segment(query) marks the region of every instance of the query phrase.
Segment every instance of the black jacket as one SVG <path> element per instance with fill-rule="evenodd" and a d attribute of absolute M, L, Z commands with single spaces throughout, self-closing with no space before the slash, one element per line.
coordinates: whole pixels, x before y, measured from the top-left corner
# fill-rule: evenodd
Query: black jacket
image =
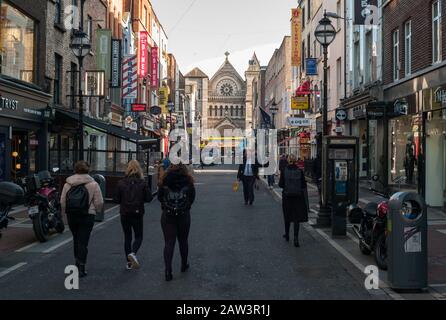
<path fill-rule="evenodd" d="M 158 199 L 161 204 L 162 209 L 164 212 L 165 194 L 166 193 L 165 186 L 175 191 L 179 191 L 188 185 L 188 190 L 187 194 L 188 200 L 188 210 L 189 212 L 195 200 L 196 192 L 194 184 L 190 182 L 189 177 L 180 174 L 174 171 L 175 172 L 168 172 L 162 184 L 160 185 L 158 193 Z"/>
<path fill-rule="evenodd" d="M 135 177 L 126 177 L 118 182 L 117 189 L 114 198 L 114 202 L 121 205 L 120 210 L 121 215 L 126 215 L 133 214 L 137 211 L 140 215 L 145 213 L 145 203 L 149 203 L 153 200 L 153 196 L 150 188 L 147 182 L 143 179 Z M 132 208 L 127 204 L 131 202 L 137 203 L 136 208 Z M 137 187 L 133 188 L 136 183 Z"/>
<path fill-rule="evenodd" d="M 238 173 L 237 175 L 237 179 L 240 180 L 244 177 L 244 173 L 247 160 L 245 159 L 243 162 L 243 164 L 239 165 Z M 251 168 L 253 173 L 253 176 L 258 179 L 259 179 L 259 165 L 256 161 L 254 164 L 251 164 Z"/>
<path fill-rule="evenodd" d="M 303 191 L 302 195 L 298 196 L 286 196 L 284 193 L 282 196 L 282 202 L 284 215 L 285 219 L 289 221 L 298 223 L 303 222 L 307 222 L 308 220 L 309 206 L 307 185 L 303 171 L 302 174 L 301 187 Z M 292 170 L 301 170 L 295 165 L 289 165 L 281 171 L 280 179 L 279 183 L 279 187 L 283 189 L 285 188 L 286 175 L 287 169 Z"/>

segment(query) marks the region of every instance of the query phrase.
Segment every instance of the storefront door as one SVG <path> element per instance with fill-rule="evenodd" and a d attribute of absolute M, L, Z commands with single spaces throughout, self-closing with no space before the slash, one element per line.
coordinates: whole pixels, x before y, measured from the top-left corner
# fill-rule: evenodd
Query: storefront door
<path fill-rule="evenodd" d="M 11 174 L 11 178 L 14 182 L 17 179 L 26 177 L 28 175 L 29 165 L 29 156 L 28 149 L 29 151 L 28 140 L 28 132 L 24 131 L 13 131 L 11 143 L 11 153 L 12 157 Z"/>

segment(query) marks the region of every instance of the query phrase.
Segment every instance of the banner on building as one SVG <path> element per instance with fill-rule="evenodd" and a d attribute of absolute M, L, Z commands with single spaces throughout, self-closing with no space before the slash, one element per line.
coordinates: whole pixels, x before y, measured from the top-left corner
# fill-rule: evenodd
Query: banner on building
<path fill-rule="evenodd" d="M 301 23 L 301 10 L 302 9 L 298 8 L 296 9 L 292 9 L 292 18 L 291 23 L 292 35 L 291 39 L 292 43 L 291 45 L 292 49 L 292 66 L 300 66 L 301 62 L 301 45 L 302 41 L 301 40 L 302 36 Z"/>
<path fill-rule="evenodd" d="M 142 31 L 141 33 L 140 31 L 139 52 L 139 77 L 142 78 L 146 78 L 148 74 L 149 59 L 148 54 L 148 32 L 146 31 Z"/>
<path fill-rule="evenodd" d="M 159 81 L 159 71 L 158 66 L 159 62 L 158 51 L 158 47 L 154 46 L 156 47 L 152 47 L 151 52 L 151 84 L 152 88 L 157 89 L 158 89 Z"/>
<path fill-rule="evenodd" d="M 354 22 L 355 25 L 372 25 L 378 22 L 378 16 L 377 0 L 354 0 L 355 11 Z"/>
<path fill-rule="evenodd" d="M 122 74 L 123 72 L 122 90 L 123 88 L 122 99 L 137 99 L 137 84 L 138 76 L 137 55 L 128 55 L 123 57 Z"/>
<path fill-rule="evenodd" d="M 112 39 L 111 58 L 111 88 L 117 88 L 121 87 L 121 40 L 116 39 Z"/>
<path fill-rule="evenodd" d="M 96 54 L 97 70 L 103 70 L 105 73 L 106 80 L 109 80 L 111 75 L 111 45 L 112 31 L 108 29 L 97 29 L 96 46 Z"/>
<path fill-rule="evenodd" d="M 162 113 L 167 114 L 168 112 L 167 107 L 168 103 L 169 91 L 169 87 L 161 87 L 159 90 L 159 106 L 161 107 L 162 111 Z"/>
<path fill-rule="evenodd" d="M 309 108 L 309 100 L 307 96 L 295 96 L 297 97 L 292 97 L 291 102 L 291 109 L 294 110 L 308 110 Z"/>

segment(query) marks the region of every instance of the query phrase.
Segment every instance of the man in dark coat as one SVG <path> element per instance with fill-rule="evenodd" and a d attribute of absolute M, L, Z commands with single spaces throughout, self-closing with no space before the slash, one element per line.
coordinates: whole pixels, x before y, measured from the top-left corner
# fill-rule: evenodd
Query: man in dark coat
<path fill-rule="evenodd" d="M 294 155 L 290 155 L 288 159 L 288 166 L 281 171 L 281 175 L 279 185 L 283 190 L 282 199 L 282 203 L 285 226 L 285 232 L 284 237 L 287 242 L 289 241 L 289 232 L 291 223 L 294 223 L 294 244 L 297 248 L 300 246 L 298 237 L 299 235 L 300 223 L 308 221 L 308 213 L 309 209 L 307 185 L 304 173 L 297 165 L 297 160 Z"/>
<path fill-rule="evenodd" d="M 237 179 L 243 183 L 243 189 L 244 195 L 245 205 L 253 205 L 254 199 L 255 199 L 254 192 L 254 187 L 257 180 L 259 180 L 259 166 L 255 158 L 251 153 L 244 151 L 243 164 L 239 164 Z"/>

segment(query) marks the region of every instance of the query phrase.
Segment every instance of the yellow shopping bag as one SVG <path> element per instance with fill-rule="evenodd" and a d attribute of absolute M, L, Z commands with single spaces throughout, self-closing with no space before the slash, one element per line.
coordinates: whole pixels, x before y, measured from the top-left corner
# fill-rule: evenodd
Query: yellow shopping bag
<path fill-rule="evenodd" d="M 237 181 L 235 182 L 234 183 L 232 188 L 233 190 L 233 192 L 238 192 L 239 186 L 239 182 Z"/>

